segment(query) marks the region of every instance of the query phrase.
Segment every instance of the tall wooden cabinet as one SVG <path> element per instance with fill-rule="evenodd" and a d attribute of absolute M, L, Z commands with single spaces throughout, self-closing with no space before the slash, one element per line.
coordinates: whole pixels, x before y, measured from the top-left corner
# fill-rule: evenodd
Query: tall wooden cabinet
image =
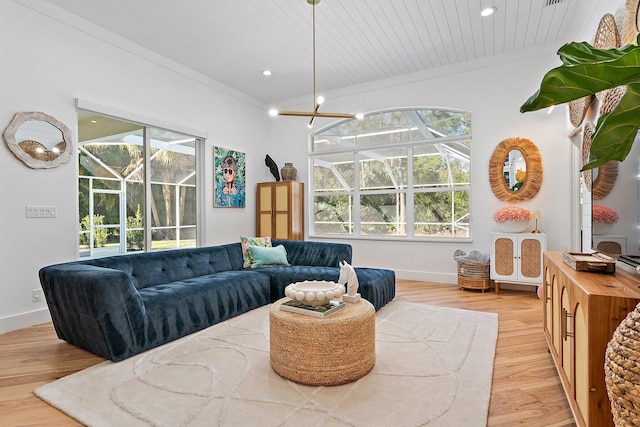
<path fill-rule="evenodd" d="M 543 311 L 544 333 L 577 425 L 600 427 L 614 425 L 606 389 L 604 368 L 606 347 L 617 327 L 640 301 L 640 291 L 638 287 L 638 279 L 631 274 L 619 269 L 615 274 L 606 274 L 575 271 L 563 262 L 561 252 L 546 252 L 544 256 L 544 297 Z"/>
<path fill-rule="evenodd" d="M 256 236 L 269 236 L 273 239 L 304 240 L 304 183 L 295 181 L 283 181 L 279 182 L 257 183 L 257 212 L 256 216 L 257 220 L 256 231 Z"/>
<path fill-rule="evenodd" d="M 543 254 L 546 249 L 546 235 L 542 233 L 491 233 L 491 251 L 490 278 L 494 280 L 496 293 L 499 291 L 499 283 L 507 283 L 541 285 L 543 281 Z"/>

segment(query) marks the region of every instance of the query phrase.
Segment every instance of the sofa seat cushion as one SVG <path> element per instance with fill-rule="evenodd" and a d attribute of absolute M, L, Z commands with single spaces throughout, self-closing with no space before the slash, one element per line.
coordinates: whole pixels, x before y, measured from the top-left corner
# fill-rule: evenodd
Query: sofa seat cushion
<path fill-rule="evenodd" d="M 246 271 L 227 271 L 209 275 L 201 276 L 149 287 L 139 290 L 145 309 L 145 332 L 149 347 L 167 342 L 269 303 L 270 281 L 268 276 L 256 272 Z"/>
<path fill-rule="evenodd" d="M 364 268 L 356 267 L 355 270 L 359 285 L 358 292 L 364 298 L 373 304 L 376 311 L 385 305 L 395 297 L 395 273 L 393 270 L 373 268 Z"/>
<path fill-rule="evenodd" d="M 260 272 L 270 276 L 271 280 L 271 303 L 285 296 L 284 295 L 284 288 L 290 284 L 306 280 L 323 280 L 337 282 L 339 277 L 340 267 L 294 266 L 273 266 L 273 267 L 260 268 Z M 370 268 L 354 268 L 359 284 L 358 292 L 362 297 L 373 304 L 376 310 L 380 309 L 395 297 L 395 274 L 393 270 Z"/>

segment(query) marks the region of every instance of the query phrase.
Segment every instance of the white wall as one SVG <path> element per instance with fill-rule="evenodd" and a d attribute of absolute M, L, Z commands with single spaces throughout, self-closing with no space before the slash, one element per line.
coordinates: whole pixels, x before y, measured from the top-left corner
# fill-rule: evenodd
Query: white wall
<path fill-rule="evenodd" d="M 56 19 L 14 2 L 0 2 L 0 36 L 3 62 L 0 83 L 0 126 L 3 131 L 17 111 L 42 111 L 60 120 L 72 129 L 75 144 L 77 116 L 74 103 L 76 98 L 134 114 L 162 123 L 174 124 L 208 133 L 206 148 L 206 165 L 212 165 L 212 146 L 218 145 L 247 153 L 247 188 L 251 190 L 262 177 L 264 156 L 252 155 L 258 147 L 267 146 L 268 119 L 263 105 L 245 95 L 203 77 L 108 34 L 100 32 L 100 38 L 87 34 L 88 24 L 53 10 L 45 10 Z M 40 288 L 37 272 L 44 265 L 77 259 L 77 162 L 74 156 L 69 163 L 50 170 L 27 168 L 3 142 L 0 146 L 0 224 L 3 241 L 0 251 L 2 274 L 0 289 L 0 333 L 48 320 L 47 304 L 31 302 L 31 290 Z M 255 231 L 255 193 L 247 190 L 247 209 L 212 208 L 212 171 L 207 167 L 204 180 L 206 187 L 205 246 L 239 240 L 239 235 Z M 24 210 L 27 205 L 57 206 L 57 217 L 50 219 L 26 219 Z"/>

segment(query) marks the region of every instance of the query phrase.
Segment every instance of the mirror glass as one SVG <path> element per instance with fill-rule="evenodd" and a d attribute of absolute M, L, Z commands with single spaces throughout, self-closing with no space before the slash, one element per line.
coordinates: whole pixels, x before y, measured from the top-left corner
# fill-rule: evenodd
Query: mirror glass
<path fill-rule="evenodd" d="M 28 166 L 32 168 L 52 168 L 69 161 L 71 153 L 71 134 L 67 126 L 52 117 L 40 112 L 23 112 L 16 114 L 4 133 L 5 141 L 13 153 Z"/>
<path fill-rule="evenodd" d="M 505 183 L 509 190 L 513 191 L 517 191 L 521 189 L 526 178 L 526 174 L 527 166 L 524 157 L 520 151 L 516 149 L 509 151 L 505 159 L 504 168 L 504 177 Z"/>
<path fill-rule="evenodd" d="M 514 137 L 503 140 L 495 149 L 489 164 L 489 178 L 492 190 L 499 200 L 511 203 L 528 200 L 536 196 L 542 183 L 543 171 L 541 157 L 538 149 L 533 142 L 525 138 Z"/>
<path fill-rule="evenodd" d="M 50 161 L 61 155 L 66 150 L 66 144 L 61 130 L 49 123 L 44 121 L 29 121 L 22 124 L 17 130 L 15 135 L 15 139 L 20 148 L 32 158 L 45 161 Z"/>
<path fill-rule="evenodd" d="M 640 184 L 639 180 L 640 164 L 640 144 L 636 142 L 624 162 L 611 162 L 599 168 L 594 176 L 593 185 L 591 214 L 592 238 L 592 249 L 616 257 L 623 255 L 629 255 L 636 256 L 640 255 Z M 601 189 L 601 183 L 605 183 L 605 190 Z"/>

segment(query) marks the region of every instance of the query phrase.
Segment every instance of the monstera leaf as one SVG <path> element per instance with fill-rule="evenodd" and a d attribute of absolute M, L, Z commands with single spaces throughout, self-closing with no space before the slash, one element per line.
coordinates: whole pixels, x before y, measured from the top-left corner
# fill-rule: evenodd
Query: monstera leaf
<path fill-rule="evenodd" d="M 521 106 L 520 111 L 524 113 L 575 100 L 605 90 L 625 85 L 626 92 L 615 108 L 610 112 L 599 117 L 592 140 L 591 153 L 593 160 L 584 166 L 583 170 L 595 168 L 613 160 L 623 161 L 630 151 L 640 127 L 640 45 L 627 45 L 619 49 L 597 49 L 585 42 L 573 42 L 563 46 L 557 51 L 563 65 L 551 70 L 544 76 L 539 90 Z M 640 44 L 640 35 L 637 42 Z"/>

